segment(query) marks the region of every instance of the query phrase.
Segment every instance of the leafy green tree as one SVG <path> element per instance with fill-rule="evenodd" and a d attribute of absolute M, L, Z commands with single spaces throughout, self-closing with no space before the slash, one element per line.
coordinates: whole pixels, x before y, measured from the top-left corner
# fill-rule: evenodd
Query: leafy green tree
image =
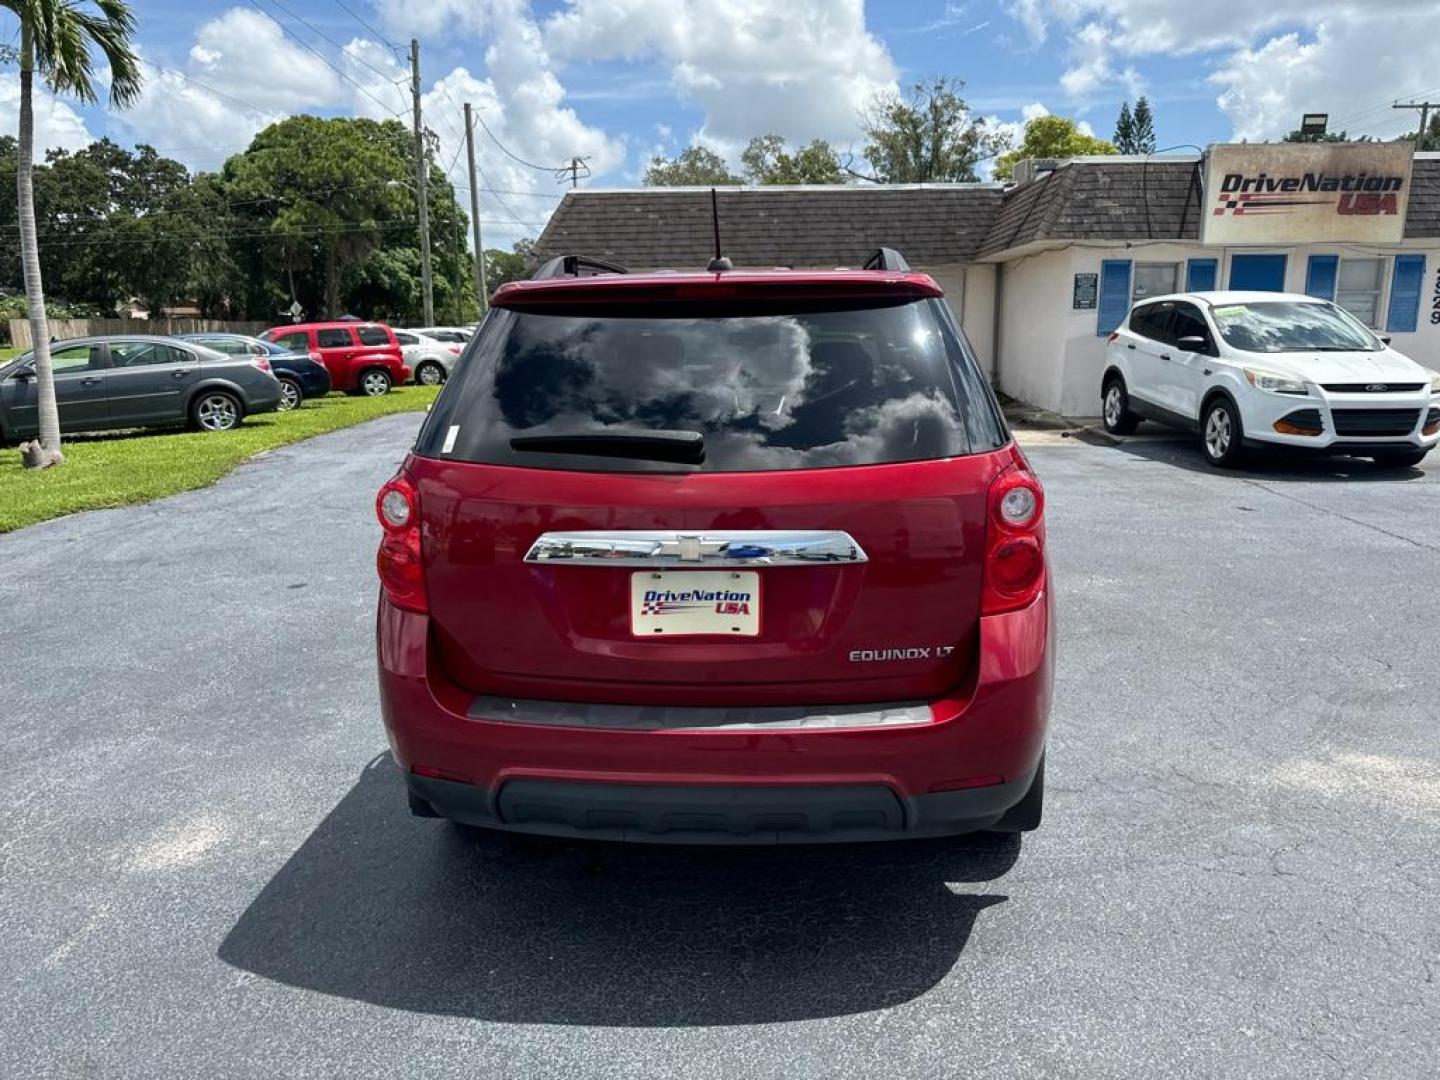
<path fill-rule="evenodd" d="M 530 239 L 522 239 L 514 244 L 511 252 L 505 252 L 498 249 L 487 249 L 484 254 L 488 287 L 492 292 L 501 285 L 512 281 L 524 279 L 529 275 L 534 241 Z"/>
<path fill-rule="evenodd" d="M 1138 154 L 1150 154 L 1156 151 L 1156 138 L 1153 125 L 1153 116 L 1150 104 L 1144 95 L 1137 99 L 1133 114 L 1134 132 L 1134 149 L 1130 152 Z"/>
<path fill-rule="evenodd" d="M 862 153 L 872 166 L 875 179 L 885 183 L 962 182 L 978 180 L 977 165 L 1005 148 L 1004 135 L 987 131 L 984 119 L 972 116 L 960 94 L 964 82 L 937 77 L 914 84 L 908 97 L 881 94 L 873 100 L 863 121 L 867 142 Z"/>
<path fill-rule="evenodd" d="M 1348 141 L 1346 132 L 1307 133 L 1299 129 L 1294 129 L 1284 136 L 1282 141 L 1290 143 L 1339 143 Z"/>
<path fill-rule="evenodd" d="M 994 166 L 994 176 L 998 179 L 1009 179 L 1013 177 L 1015 163 L 1026 158 L 1064 158 L 1088 155 L 1109 155 L 1117 153 L 1116 147 L 1110 143 L 1080 131 L 1073 120 L 1058 116 L 1048 115 L 1035 118 L 1027 122 L 1023 141 L 1019 147 L 998 157 Z"/>
<path fill-rule="evenodd" d="M 792 153 L 781 136 L 774 134 L 753 137 L 740 157 L 746 178 L 750 183 L 764 185 L 835 184 L 845 183 L 846 178 L 837 156 L 829 143 L 823 140 L 816 140 Z"/>
<path fill-rule="evenodd" d="M 21 260 L 34 348 L 39 432 L 38 444 L 26 448 L 21 456 L 27 466 L 47 467 L 63 461 L 55 392 L 35 214 L 33 180 L 34 136 L 33 84 L 37 70 L 56 93 L 67 94 L 89 103 L 99 99 L 92 49 L 102 53 L 109 75 L 111 105 L 121 109 L 139 97 L 142 79 L 140 62 L 131 45 L 135 30 L 134 16 L 125 0 L 94 0 L 95 12 L 82 0 L 0 0 L 0 8 L 9 10 L 19 21 L 20 90 L 16 178 Z"/>
<path fill-rule="evenodd" d="M 743 183 L 743 178 L 730 172 L 723 158 L 707 148 L 699 145 L 691 145 L 673 159 L 657 156 L 652 159 L 644 174 L 643 183 L 648 186 L 708 186 L 737 185 Z"/>
<path fill-rule="evenodd" d="M 143 145 L 132 152 L 105 138 L 75 152 L 52 151 L 36 177 L 38 216 L 43 246 L 41 266 L 47 280 L 57 282 L 66 297 L 109 309 L 133 295 L 144 299 L 154 311 L 179 299 L 187 292 L 194 257 L 189 247 L 197 235 L 216 225 L 194 203 L 191 179 L 185 166 Z"/>
<path fill-rule="evenodd" d="M 414 198 L 407 190 L 408 166 L 387 126 L 403 131 L 399 122 L 301 116 L 284 119 L 257 134 L 248 149 L 226 161 L 221 175 L 233 204 L 244 209 L 238 219 L 264 235 L 263 259 L 292 285 L 295 275 L 319 269 L 320 296 L 310 298 L 324 318 L 342 315 L 341 283 L 345 273 L 368 259 L 398 229 L 414 229 L 413 219 L 404 217 Z"/>
<path fill-rule="evenodd" d="M 1432 114 L 1426 127 L 1426 132 L 1423 145 L 1417 144 L 1417 150 L 1431 150 L 1440 149 L 1440 111 Z M 1418 142 L 1418 126 L 1416 131 L 1410 131 L 1398 137 L 1397 141 Z M 1287 137 L 1287 141 L 1292 141 Z"/>
<path fill-rule="evenodd" d="M 1112 141 L 1118 153 L 1127 155 L 1135 153 L 1135 126 L 1129 103 L 1125 100 L 1122 104 L 1117 118 Z"/>

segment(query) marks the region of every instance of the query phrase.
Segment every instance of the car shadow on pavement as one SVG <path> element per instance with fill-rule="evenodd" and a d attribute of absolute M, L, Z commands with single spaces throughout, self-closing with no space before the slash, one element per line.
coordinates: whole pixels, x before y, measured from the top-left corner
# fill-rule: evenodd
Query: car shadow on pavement
<path fill-rule="evenodd" d="M 399 773 L 387 753 L 371 762 L 353 788 L 254 900 L 220 946 L 219 957 L 237 968 L 297 987 L 399 1009 L 510 1022 L 621 1026 L 694 1026 L 802 1020 L 880 1009 L 913 999 L 941 981 L 960 958 L 979 914 L 1006 896 L 953 890 L 952 884 L 994 881 L 1013 867 L 1021 848 L 1018 836 L 870 844 L 751 848 L 618 845 L 519 838 L 410 817 Z"/>
<path fill-rule="evenodd" d="M 1332 482 L 1402 483 L 1422 479 L 1431 463 L 1429 457 L 1417 468 L 1381 468 L 1368 458 L 1340 456 L 1315 456 L 1291 453 L 1278 450 L 1252 451 L 1239 468 L 1219 469 L 1207 462 L 1197 436 L 1192 438 L 1097 440 L 1094 444 L 1112 446 L 1132 456 L 1214 476 L 1273 481 Z M 1436 451 L 1436 464 L 1440 466 L 1440 451 Z"/>

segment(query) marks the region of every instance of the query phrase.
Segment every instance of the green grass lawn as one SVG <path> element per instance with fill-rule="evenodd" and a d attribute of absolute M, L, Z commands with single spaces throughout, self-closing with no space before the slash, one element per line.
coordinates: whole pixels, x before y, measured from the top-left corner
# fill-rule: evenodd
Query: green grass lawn
<path fill-rule="evenodd" d="M 305 403 L 297 412 L 263 414 L 246 420 L 237 430 L 226 433 L 161 432 L 119 434 L 112 436 L 77 436 L 63 442 L 64 464 L 45 470 L 25 470 L 14 447 L 0 450 L 0 533 L 79 511 L 141 503 L 213 483 L 245 459 L 265 450 L 397 412 L 424 410 L 434 400 L 438 388 L 405 386 L 378 398 L 353 398 L 338 394 Z"/>

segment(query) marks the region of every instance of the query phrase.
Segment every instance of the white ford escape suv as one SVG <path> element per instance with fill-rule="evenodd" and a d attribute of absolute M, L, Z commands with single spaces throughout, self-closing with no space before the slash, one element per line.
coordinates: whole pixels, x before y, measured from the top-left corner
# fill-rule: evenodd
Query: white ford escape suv
<path fill-rule="evenodd" d="M 1371 457 L 1382 467 L 1412 467 L 1440 441 L 1440 374 L 1414 363 L 1334 303 L 1302 295 L 1259 292 L 1196 292 L 1149 298 L 1134 306 L 1122 326 L 1109 336 L 1102 392 L 1104 424 L 1111 433 L 1128 434 L 1144 419 L 1200 432 L 1206 458 L 1216 466 L 1235 466 L 1246 448 L 1269 445 Z"/>

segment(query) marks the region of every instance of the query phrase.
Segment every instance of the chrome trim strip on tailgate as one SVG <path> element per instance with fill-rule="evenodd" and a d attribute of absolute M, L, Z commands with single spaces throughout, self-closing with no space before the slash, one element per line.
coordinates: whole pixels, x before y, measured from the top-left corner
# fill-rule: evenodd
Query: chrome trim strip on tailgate
<path fill-rule="evenodd" d="M 714 531 L 606 530 L 544 533 L 533 544 L 523 559 L 527 563 L 565 563 L 570 565 L 697 568 L 714 567 L 858 564 L 868 562 L 865 552 L 847 532 L 836 530 L 718 530 Z"/>
<path fill-rule="evenodd" d="M 864 705 L 731 707 L 638 706 L 533 700 L 480 695 L 473 700 L 466 714 L 473 720 L 530 725 L 637 731 L 755 731 L 847 729 L 929 724 L 934 720 L 929 704 L 919 701 Z"/>

